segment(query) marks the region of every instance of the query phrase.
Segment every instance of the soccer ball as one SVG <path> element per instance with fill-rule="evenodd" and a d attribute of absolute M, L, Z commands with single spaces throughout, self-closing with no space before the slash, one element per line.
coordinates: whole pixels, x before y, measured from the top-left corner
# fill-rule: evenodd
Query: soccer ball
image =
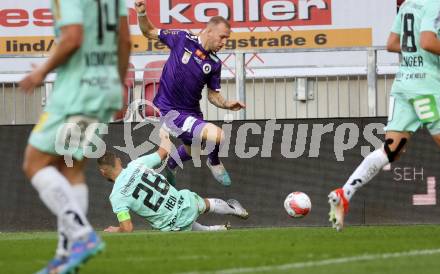
<path fill-rule="evenodd" d="M 309 197 L 305 193 L 301 192 L 294 192 L 289 194 L 286 198 L 284 202 L 284 207 L 287 213 L 292 217 L 296 218 L 300 218 L 306 216 L 311 210 L 311 201 Z"/>

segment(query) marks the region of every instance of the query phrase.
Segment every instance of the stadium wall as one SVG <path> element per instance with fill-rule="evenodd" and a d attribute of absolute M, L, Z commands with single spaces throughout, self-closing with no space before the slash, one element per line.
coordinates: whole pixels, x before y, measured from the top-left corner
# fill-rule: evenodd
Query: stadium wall
<path fill-rule="evenodd" d="M 368 90 L 366 75 L 352 75 L 350 76 L 321 76 L 308 78 L 309 91 L 310 99 L 302 101 L 296 99 L 297 87 L 296 82 L 298 78 L 266 78 L 250 79 L 246 81 L 246 119 L 250 120 L 257 119 L 276 119 L 313 118 L 344 117 L 363 117 L 368 116 Z M 0 84 L 0 124 L 33 124 L 37 122 L 51 88 L 51 84 L 47 84 L 37 89 L 29 95 L 19 92 L 17 84 Z M 388 112 L 388 106 L 389 94 L 394 77 L 390 75 L 379 75 L 377 83 L 377 116 L 386 116 Z M 209 103 L 206 97 L 206 92 L 203 92 L 203 97 L 200 103 L 205 116 L 209 120 L 223 120 L 226 114 L 236 115 L 238 113 L 220 109 Z M 235 80 L 225 78 L 222 82 L 222 95 L 226 98 L 236 98 L 236 91 Z M 143 82 L 137 82 L 133 92 L 135 100 L 142 98 Z"/>
<path fill-rule="evenodd" d="M 202 168 L 195 168 L 191 162 L 184 164 L 184 170 L 177 174 L 178 188 L 189 188 L 204 197 L 237 198 L 249 211 L 251 216 L 246 222 L 232 217 L 206 215 L 199 218 L 202 224 L 215 224 L 230 220 L 234 226 L 246 227 L 299 226 L 326 226 L 328 217 L 327 195 L 329 191 L 343 184 L 353 170 L 368 152 L 379 146 L 383 137 L 383 128 L 386 118 L 347 118 L 343 119 L 315 119 L 236 121 L 223 125 L 225 130 L 232 132 L 228 149 L 228 157 L 222 159 L 233 180 L 233 185 L 227 189 L 215 182 L 202 160 Z M 346 222 L 352 225 L 440 223 L 440 208 L 437 204 L 436 181 L 440 175 L 440 153 L 426 131 L 420 131 L 412 139 L 407 152 L 399 162 L 390 166 L 354 197 Z M 21 171 L 22 156 L 32 125 L 0 126 L 0 148 L 3 158 L 0 164 L 0 231 L 54 230 L 55 221 Z M 92 223 L 100 229 L 117 222 L 108 200 L 112 185 L 99 176 L 95 161 L 91 160 L 87 170 L 90 199 L 89 216 Z M 127 136 L 131 136 L 135 148 L 149 138 L 154 125 L 148 124 L 134 130 L 135 124 L 112 124 L 106 137 L 107 149 L 115 150 L 115 146 L 127 147 Z M 302 219 L 290 219 L 284 211 L 282 204 L 286 195 L 293 191 L 304 191 L 311 197 L 313 207 L 310 215 Z M 149 228 L 141 218 L 135 218 L 135 227 L 139 229 Z M 121 152 L 125 164 L 129 161 L 129 155 Z M 246 139 L 242 136 L 237 139 L 237 132 L 247 132 Z M 242 144 L 245 144 L 245 150 L 241 152 Z M 147 147 L 152 149 L 154 145 L 150 143 Z M 246 156 L 240 159 L 237 154 Z"/>

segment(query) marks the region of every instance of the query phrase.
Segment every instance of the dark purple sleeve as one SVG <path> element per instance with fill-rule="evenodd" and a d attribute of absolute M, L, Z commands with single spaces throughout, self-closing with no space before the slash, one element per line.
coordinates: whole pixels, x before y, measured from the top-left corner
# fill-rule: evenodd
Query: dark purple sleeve
<path fill-rule="evenodd" d="M 213 72 L 207 82 L 207 86 L 208 88 L 218 92 L 220 92 L 221 86 L 221 66 L 218 66 L 218 69 Z"/>
<path fill-rule="evenodd" d="M 183 39 L 184 39 L 187 34 L 187 32 L 186 31 L 176 30 L 171 30 L 163 29 L 159 31 L 159 40 L 165 44 L 171 49 L 172 49 Z"/>

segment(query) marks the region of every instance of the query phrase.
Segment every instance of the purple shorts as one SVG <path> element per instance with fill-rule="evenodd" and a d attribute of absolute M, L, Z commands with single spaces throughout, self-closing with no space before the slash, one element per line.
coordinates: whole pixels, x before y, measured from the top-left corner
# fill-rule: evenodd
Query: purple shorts
<path fill-rule="evenodd" d="M 174 110 L 172 110 L 166 113 L 161 113 L 161 122 L 170 133 L 172 135 L 182 140 L 185 145 L 191 145 L 194 136 L 198 137 L 203 127 L 207 122 L 203 118 L 203 114 L 189 113 L 180 113 Z"/>

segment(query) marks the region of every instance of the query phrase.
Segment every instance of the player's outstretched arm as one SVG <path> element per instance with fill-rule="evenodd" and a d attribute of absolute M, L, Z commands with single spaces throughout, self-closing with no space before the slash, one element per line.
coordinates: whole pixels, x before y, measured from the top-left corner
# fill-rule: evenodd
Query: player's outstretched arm
<path fill-rule="evenodd" d="M 172 144 L 170 138 L 169 139 L 169 134 L 165 129 L 161 128 L 159 133 L 160 139 L 160 144 L 158 149 L 157 152 L 159 154 L 161 161 L 164 161 L 168 156 L 168 155 L 170 152 Z"/>
<path fill-rule="evenodd" d="M 131 49 L 131 43 L 128 23 L 127 19 L 128 18 L 124 16 L 119 18 L 119 25 L 118 48 L 118 69 L 121 81 L 123 83 L 126 75 L 129 62 L 129 58 Z"/>
<path fill-rule="evenodd" d="M 240 110 L 246 107 L 242 102 L 235 100 L 231 100 L 229 101 L 224 98 L 220 93 L 214 90 L 208 88 L 208 101 L 212 104 L 220 108 L 236 111 Z"/>
<path fill-rule="evenodd" d="M 23 79 L 19 83 L 22 90 L 26 92 L 30 92 L 36 87 L 40 85 L 44 80 L 47 74 L 66 62 L 77 50 L 81 47 L 83 39 L 83 29 L 82 25 L 78 24 L 68 25 L 61 27 L 61 33 L 59 42 L 53 53 L 50 56 L 41 66 L 35 66 L 32 72 Z"/>
<path fill-rule="evenodd" d="M 400 35 L 399 35 L 395 33 L 391 32 L 388 39 L 387 44 L 387 50 L 390 52 L 394 52 L 399 53 L 401 52 L 400 41 Z"/>
<path fill-rule="evenodd" d="M 120 227 L 110 226 L 104 230 L 104 232 L 115 233 L 126 233 L 133 232 L 133 225 L 131 221 L 132 220 L 125 220 L 127 221 L 120 222 Z"/>
<path fill-rule="evenodd" d="M 135 3 L 135 8 L 138 15 L 138 20 L 140 29 L 144 36 L 151 39 L 158 39 L 158 30 L 151 22 L 148 18 L 146 13 L 145 0 L 136 0 Z"/>
<path fill-rule="evenodd" d="M 154 152 L 144 156 L 140 157 L 134 161 L 142 164 L 151 169 L 153 169 L 159 167 L 162 163 L 168 156 L 171 150 L 172 146 L 172 144 L 169 137 L 169 134 L 165 129 L 161 128 L 159 133 L 160 141 L 158 149 Z"/>
<path fill-rule="evenodd" d="M 440 41 L 437 37 L 436 33 L 429 31 L 423 31 L 422 33 L 421 31 L 420 42 L 420 46 L 425 50 L 430 52 L 434 54 L 440 55 Z"/>

